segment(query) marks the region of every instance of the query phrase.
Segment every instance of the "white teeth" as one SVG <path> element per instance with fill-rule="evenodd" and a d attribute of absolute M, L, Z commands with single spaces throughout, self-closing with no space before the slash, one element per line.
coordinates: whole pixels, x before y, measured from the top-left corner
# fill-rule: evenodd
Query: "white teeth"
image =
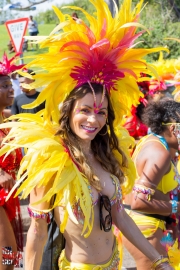
<path fill-rule="evenodd" d="M 85 126 L 82 126 L 83 128 L 90 131 L 94 131 L 96 128 L 89 127 Z"/>

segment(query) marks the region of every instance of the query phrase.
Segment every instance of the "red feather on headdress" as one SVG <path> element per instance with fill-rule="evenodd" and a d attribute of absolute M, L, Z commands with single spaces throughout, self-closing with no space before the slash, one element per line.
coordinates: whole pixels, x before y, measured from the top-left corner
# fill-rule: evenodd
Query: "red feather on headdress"
<path fill-rule="evenodd" d="M 4 75 L 4 76 L 8 75 L 13 72 L 20 69 L 25 65 L 23 64 L 19 65 L 15 65 L 14 63 L 16 59 L 20 54 L 17 54 L 13 57 L 9 59 L 8 58 L 6 53 L 5 54 L 5 51 L 2 59 L 2 63 L 0 60 L 0 75 Z"/>

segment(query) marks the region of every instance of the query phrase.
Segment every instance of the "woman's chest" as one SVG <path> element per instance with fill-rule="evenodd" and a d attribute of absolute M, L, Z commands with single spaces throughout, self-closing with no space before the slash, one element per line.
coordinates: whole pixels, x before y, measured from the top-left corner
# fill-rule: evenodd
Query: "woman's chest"
<path fill-rule="evenodd" d="M 93 199 L 93 201 L 98 199 L 99 195 L 100 194 L 108 196 L 110 198 L 112 198 L 113 197 L 116 190 L 116 185 L 119 180 L 116 177 L 116 183 L 115 180 L 115 176 L 114 176 L 109 172 L 102 168 L 102 167 L 100 164 L 96 163 L 96 164 L 91 165 L 92 170 L 96 178 L 99 182 L 100 183 L 101 191 L 100 192 L 96 190 L 93 186 L 92 184 L 91 187 L 91 192 Z"/>

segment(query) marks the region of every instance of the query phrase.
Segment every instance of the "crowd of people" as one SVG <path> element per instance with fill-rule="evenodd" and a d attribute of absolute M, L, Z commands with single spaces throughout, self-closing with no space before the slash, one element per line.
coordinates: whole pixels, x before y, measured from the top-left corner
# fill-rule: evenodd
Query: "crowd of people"
<path fill-rule="evenodd" d="M 20 211 L 20 206 L 18 197 L 11 196 L 7 202 L 6 198 L 9 192 L 15 184 L 16 177 L 20 164 L 22 158 L 22 154 L 20 149 L 14 149 L 9 156 L 5 158 L 5 154 L 0 157 L 0 228 L 1 232 L 0 237 L 1 252 L 0 253 L 1 269 L 6 270 L 10 270 L 14 269 L 14 266 L 21 267 L 23 261 L 22 257 L 23 247 L 23 240 L 22 223 Z M 0 61 L 0 123 L 4 122 L 6 118 L 4 111 L 5 108 L 13 104 L 14 94 L 14 88 L 13 90 L 10 74 L 23 66 L 10 65 L 11 61 L 8 60 L 5 54 L 4 54 L 2 63 Z M 3 139 L 7 136 L 10 130 L 9 128 L 0 128 L 0 144 L 2 144 Z"/>
<path fill-rule="evenodd" d="M 1 233 L 0 237 L 2 270 L 12 270 L 17 266 L 21 267 L 23 247 L 21 233 L 22 228 L 18 194 L 23 198 L 29 197 L 28 213 L 31 218 L 31 223 L 27 235 L 24 270 L 63 270 L 67 269 L 88 270 L 102 269 L 120 270 L 123 262 L 123 245 L 134 258 L 138 270 L 164 270 L 180 269 L 179 251 L 180 247 L 180 208 L 179 199 L 180 183 L 178 154 L 180 150 L 180 103 L 171 95 L 167 95 L 168 87 L 164 80 L 156 77 L 155 67 L 143 59 L 148 53 L 159 52 L 164 48 L 134 48 L 134 42 L 143 32 L 136 33 L 139 17 L 143 2 L 141 1 L 131 10 L 130 0 L 125 0 L 114 18 L 104 0 L 91 1 L 97 11 L 94 15 L 86 13 L 90 27 L 78 17 L 75 11 L 72 16 L 63 14 L 59 9 L 54 9 L 60 20 L 63 32 L 56 32 L 42 41 L 37 39 L 36 44 L 43 42 L 49 48 L 43 54 L 34 56 L 35 61 L 19 66 L 14 64 L 17 59 L 9 60 L 5 54 L 0 65 L 0 213 L 0 223 Z M 28 27 L 33 28 L 32 37 L 38 34 L 37 26 L 32 17 Z M 15 95 L 12 85 L 17 89 Z M 39 86 L 43 91 L 37 92 Z"/>

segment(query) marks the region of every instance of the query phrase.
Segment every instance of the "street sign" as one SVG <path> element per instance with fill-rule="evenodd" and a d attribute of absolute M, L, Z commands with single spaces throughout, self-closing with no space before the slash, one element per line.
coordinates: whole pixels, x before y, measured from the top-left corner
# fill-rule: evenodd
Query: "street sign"
<path fill-rule="evenodd" d="M 11 40 L 14 46 L 16 53 L 21 53 L 22 51 L 22 47 L 24 38 L 23 38 L 26 32 L 27 27 L 28 23 L 28 18 L 19 18 L 21 19 L 10 20 L 5 23 L 7 29 Z"/>

